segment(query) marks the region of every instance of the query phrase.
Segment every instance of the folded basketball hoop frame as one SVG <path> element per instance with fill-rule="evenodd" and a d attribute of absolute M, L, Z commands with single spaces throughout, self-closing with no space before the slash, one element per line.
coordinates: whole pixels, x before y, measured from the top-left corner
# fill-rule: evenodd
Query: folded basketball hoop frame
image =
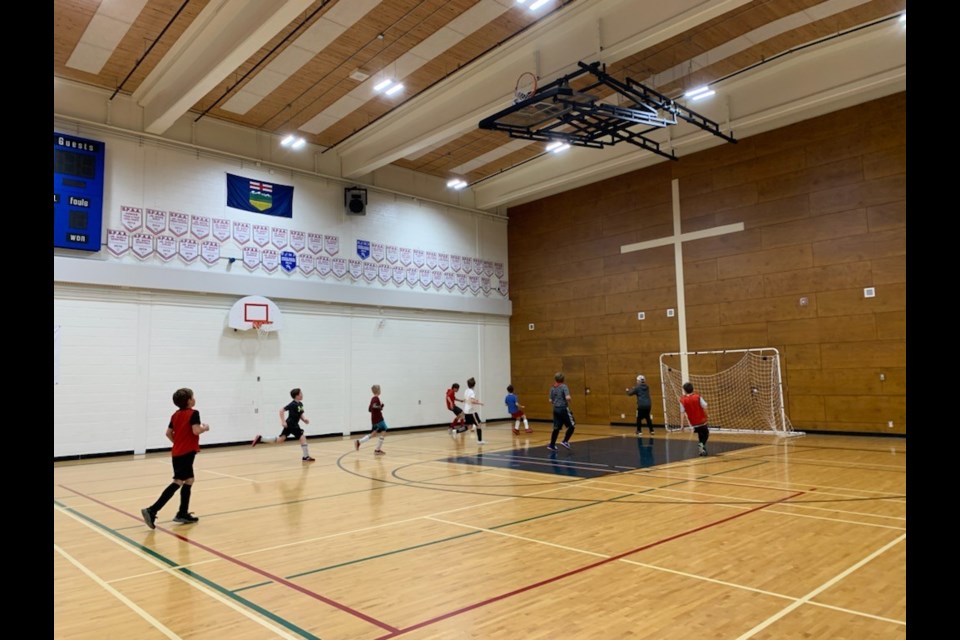
<path fill-rule="evenodd" d="M 663 150 L 660 142 L 650 138 L 648 134 L 683 120 L 731 143 L 737 142 L 733 135 L 722 132 L 719 124 L 677 103 L 672 99 L 630 78 L 622 82 L 607 74 L 600 62 L 589 64 L 577 62 L 581 69 L 534 90 L 532 95 L 499 112 L 480 121 L 480 129 L 504 131 L 514 138 L 551 142 L 560 141 L 576 146 L 601 148 L 625 141 L 672 160 L 678 160 L 672 150 Z M 569 85 L 571 81 L 586 74 L 592 75 L 592 81 L 576 90 Z M 609 94 L 604 88 L 612 90 L 623 99 L 620 105 L 603 102 Z"/>

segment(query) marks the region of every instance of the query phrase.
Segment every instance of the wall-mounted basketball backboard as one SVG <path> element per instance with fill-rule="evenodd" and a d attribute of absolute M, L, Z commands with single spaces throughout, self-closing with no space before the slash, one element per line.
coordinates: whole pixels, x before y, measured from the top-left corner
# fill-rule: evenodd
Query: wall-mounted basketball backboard
<path fill-rule="evenodd" d="M 262 296 L 248 296 L 239 300 L 231 307 L 228 318 L 228 326 L 236 330 L 243 330 L 256 329 L 259 333 L 274 332 L 282 328 L 283 317 L 279 307 L 271 300 Z"/>

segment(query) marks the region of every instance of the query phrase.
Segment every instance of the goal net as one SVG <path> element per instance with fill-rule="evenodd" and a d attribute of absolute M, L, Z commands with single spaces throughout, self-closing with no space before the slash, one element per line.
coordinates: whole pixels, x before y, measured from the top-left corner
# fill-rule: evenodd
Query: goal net
<path fill-rule="evenodd" d="M 795 432 L 784 410 L 779 352 L 771 347 L 750 349 L 660 354 L 660 367 L 664 406 L 665 423 L 668 431 L 680 430 L 687 423 L 680 409 L 679 399 L 683 394 L 682 384 L 686 381 L 692 382 L 695 391 L 707 402 L 708 423 L 710 428 L 728 432 L 773 434 L 782 436 L 803 435 L 803 432 Z M 683 355 L 687 359 L 689 368 L 685 381 L 682 377 L 681 364 Z"/>

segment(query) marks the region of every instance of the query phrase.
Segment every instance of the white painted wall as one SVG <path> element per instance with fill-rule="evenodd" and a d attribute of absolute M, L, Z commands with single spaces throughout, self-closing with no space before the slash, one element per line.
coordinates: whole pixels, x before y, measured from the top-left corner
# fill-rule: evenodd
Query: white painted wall
<path fill-rule="evenodd" d="M 276 434 L 280 427 L 279 413 L 294 386 L 303 388 L 309 435 L 350 433 L 369 429 L 370 385 L 381 384 L 387 422 L 392 428 L 448 422 L 442 394 L 452 382 L 477 377 L 479 394 L 501 399 L 509 377 L 509 299 L 495 290 L 478 292 L 404 286 L 296 273 L 249 271 L 239 262 L 230 265 L 225 257 L 241 253 L 232 239 L 223 243 L 222 258 L 214 264 L 134 257 L 132 251 L 117 257 L 105 249 L 95 254 L 58 250 L 54 252 L 54 324 L 60 326 L 60 383 L 54 387 L 54 457 L 122 451 L 140 452 L 170 446 L 163 435 L 173 409 L 172 392 L 184 386 L 194 389 L 201 416 L 213 429 L 202 438 L 205 443 L 246 442 L 258 433 Z M 342 256 L 356 258 L 356 239 L 477 258 L 502 264 L 507 279 L 506 221 L 495 217 L 371 190 L 366 217 L 343 214 L 343 184 L 295 170 L 280 173 L 226 157 L 200 153 L 178 144 L 136 139 L 100 129 L 64 128 L 55 124 L 55 130 L 106 142 L 104 228 L 121 229 L 120 206 L 130 206 L 229 219 L 339 236 Z M 226 172 L 294 186 L 294 218 L 283 219 L 226 208 Z M 255 332 L 235 332 L 225 325 L 229 309 L 241 296 L 257 294 L 272 298 L 284 315 L 284 330 L 258 339 Z M 505 407 L 495 401 L 483 415 L 487 418 L 507 417 Z"/>
<path fill-rule="evenodd" d="M 55 285 L 53 321 L 61 327 L 60 384 L 54 386 L 54 457 L 163 448 L 169 446 L 163 434 L 173 410 L 172 393 L 181 386 L 194 389 L 201 417 L 212 426 L 203 443 L 246 442 L 258 433 L 274 435 L 280 431 L 279 411 L 288 401 L 291 387 L 303 388 L 308 435 L 341 434 L 369 429 L 368 406 L 371 384 L 381 384 L 387 424 L 392 428 L 449 422 L 442 395 L 452 382 L 477 377 L 479 393 L 498 400 L 489 405 L 484 418 L 507 418 L 506 410 L 499 402 L 510 376 L 507 318 L 449 313 L 384 311 L 280 300 L 285 330 L 258 339 L 255 331 L 236 332 L 226 326 L 227 312 L 235 300 L 230 296 L 163 293 L 93 286 Z"/>

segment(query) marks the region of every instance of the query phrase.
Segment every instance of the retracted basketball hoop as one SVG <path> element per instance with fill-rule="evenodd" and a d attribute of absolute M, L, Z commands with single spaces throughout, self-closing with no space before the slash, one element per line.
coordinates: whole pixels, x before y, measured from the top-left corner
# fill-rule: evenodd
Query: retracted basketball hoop
<path fill-rule="evenodd" d="M 536 93 L 537 87 L 537 76 L 531 72 L 524 72 L 519 77 L 515 86 L 514 100 L 515 104 L 523 101 L 531 97 Z"/>

